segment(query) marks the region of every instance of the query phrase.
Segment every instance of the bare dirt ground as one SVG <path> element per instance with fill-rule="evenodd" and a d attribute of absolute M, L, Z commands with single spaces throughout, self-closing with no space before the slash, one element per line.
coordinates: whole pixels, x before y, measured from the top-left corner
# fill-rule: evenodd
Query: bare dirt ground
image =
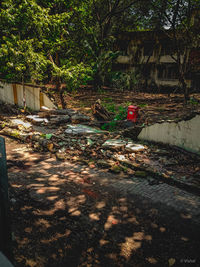
<path fill-rule="evenodd" d="M 63 162 L 57 161 L 48 154 L 34 152 L 24 144 L 20 144 L 12 139 L 6 138 L 6 142 L 10 190 L 12 228 L 14 240 L 13 245 L 13 262 L 15 267 L 26 266 L 39 266 L 43 267 L 64 266 L 156 266 L 199 266 L 199 224 L 193 223 L 192 219 L 198 210 L 200 198 L 168 185 L 159 198 L 159 193 L 164 185 L 155 185 L 150 188 L 151 198 L 143 194 L 148 186 L 141 181 L 141 189 L 136 195 L 133 184 L 122 175 L 115 175 L 88 165 L 74 164 L 67 161 Z M 111 187 L 120 183 L 133 188 L 133 192 L 124 194 L 118 187 Z M 187 206 L 181 206 L 187 199 Z M 170 205 L 172 198 L 174 205 Z M 151 202 L 154 197 L 155 201 Z"/>
<path fill-rule="evenodd" d="M 158 181 L 150 181 L 146 178 L 124 173 L 114 174 L 105 169 L 100 168 L 95 164 L 96 159 L 93 152 L 88 159 L 88 164 L 73 159 L 77 150 L 73 150 L 66 161 L 57 161 L 54 155 L 49 152 L 33 152 L 31 147 L 6 137 L 9 181 L 9 189 L 11 204 L 11 214 L 13 238 L 13 262 L 15 267 L 30 266 L 52 267 L 57 266 L 145 266 L 200 266 L 199 254 L 200 218 L 200 198 L 198 192 L 194 193 L 184 188 Z M 162 120 L 178 120 L 187 118 L 199 112 L 200 94 L 195 94 L 187 107 L 183 106 L 183 97 L 179 95 L 158 95 L 128 92 L 114 92 L 105 90 L 98 93 L 85 89 L 76 93 L 66 95 L 67 107 L 91 115 L 91 107 L 97 99 L 101 99 L 106 104 L 126 107 L 131 104 L 141 106 L 139 123 L 147 124 Z M 152 165 L 152 161 L 172 174 L 182 181 L 183 176 L 185 180 L 195 176 L 195 183 L 199 188 L 199 157 L 170 147 L 152 144 L 148 144 L 149 148 L 148 153 L 137 153 L 137 163 L 143 163 Z M 9 110 L 2 110 L 3 116 L 8 115 Z"/>
<path fill-rule="evenodd" d="M 200 113 L 200 93 L 191 94 L 191 98 L 186 107 L 184 104 L 184 99 L 183 95 L 179 94 L 170 94 L 170 96 L 166 94 L 138 93 L 131 91 L 118 91 L 105 88 L 98 92 L 94 91 L 90 89 L 83 89 L 73 93 L 65 95 L 65 102 L 68 108 L 72 108 L 83 112 L 91 115 L 91 107 L 98 98 L 104 103 L 111 105 L 127 107 L 130 105 L 138 105 L 140 108 L 140 119 L 138 123 L 141 124 L 145 123 L 146 124 L 154 123 L 163 120 L 179 120 L 190 117 L 196 113 Z M 57 103 L 60 103 L 60 100 L 57 94 L 54 94 Z"/>

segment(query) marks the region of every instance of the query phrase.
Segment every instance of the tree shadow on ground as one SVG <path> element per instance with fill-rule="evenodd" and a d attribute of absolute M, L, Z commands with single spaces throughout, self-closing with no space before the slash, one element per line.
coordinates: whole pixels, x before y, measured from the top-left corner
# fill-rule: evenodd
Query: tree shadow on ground
<path fill-rule="evenodd" d="M 27 154 L 25 159 L 21 157 L 23 152 L 17 152 L 18 161 L 23 160 L 28 167 L 14 166 L 16 171 L 12 172 L 13 165 L 9 170 L 12 228 L 15 238 L 13 243 L 14 263 L 15 267 L 27 266 L 101 266 L 169 266 L 169 260 L 175 261 L 174 266 L 187 266 L 189 260 L 193 266 L 198 266 L 199 232 L 198 225 L 193 225 L 189 217 L 172 209 L 163 204 L 154 204 L 147 198 L 143 198 L 137 195 L 120 194 L 109 186 L 117 178 L 112 174 L 99 172 L 84 165 L 77 165 L 67 162 L 59 162 L 51 158 L 47 158 L 39 154 Z"/>

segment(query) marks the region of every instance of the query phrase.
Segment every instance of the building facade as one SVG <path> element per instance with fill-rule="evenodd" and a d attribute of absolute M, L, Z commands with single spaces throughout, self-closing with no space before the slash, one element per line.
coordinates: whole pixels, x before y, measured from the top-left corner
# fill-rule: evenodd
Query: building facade
<path fill-rule="evenodd" d="M 116 48 L 121 52 L 114 67 L 117 70 L 131 70 L 140 73 L 140 80 L 144 87 L 148 88 L 155 87 L 160 91 L 164 88 L 170 88 L 174 91 L 180 87 L 180 80 L 177 62 L 176 49 L 172 38 L 169 37 L 171 31 L 147 31 L 125 32 L 120 34 L 117 39 Z M 187 66 L 187 71 L 185 71 L 185 82 L 188 88 L 193 89 L 193 91 L 200 91 L 200 45 L 197 47 L 184 49 L 184 46 L 179 60 Z"/>

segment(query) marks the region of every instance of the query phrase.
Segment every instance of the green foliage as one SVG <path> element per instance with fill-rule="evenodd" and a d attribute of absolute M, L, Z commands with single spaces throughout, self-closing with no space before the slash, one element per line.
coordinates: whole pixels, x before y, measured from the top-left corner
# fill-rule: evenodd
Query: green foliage
<path fill-rule="evenodd" d="M 194 97 L 190 97 L 189 101 L 188 102 L 189 104 L 194 105 L 198 105 L 199 104 L 198 100 L 193 98 Z"/>
<path fill-rule="evenodd" d="M 133 89 L 137 86 L 139 78 L 133 71 L 130 71 L 126 72 L 114 72 L 110 73 L 110 81 L 113 88 L 116 88 L 122 90 L 129 90 Z"/>
<path fill-rule="evenodd" d="M 120 105 L 117 109 L 114 103 L 110 103 L 112 104 L 108 104 L 107 107 L 108 111 L 115 113 L 113 117 L 113 120 L 107 123 L 106 123 L 101 127 L 103 130 L 114 131 L 116 130 L 118 124 L 118 120 L 119 121 L 126 119 L 127 113 L 127 107 L 121 106 Z M 104 105 L 106 108 L 105 102 Z M 109 109 L 110 106 L 110 111 Z"/>

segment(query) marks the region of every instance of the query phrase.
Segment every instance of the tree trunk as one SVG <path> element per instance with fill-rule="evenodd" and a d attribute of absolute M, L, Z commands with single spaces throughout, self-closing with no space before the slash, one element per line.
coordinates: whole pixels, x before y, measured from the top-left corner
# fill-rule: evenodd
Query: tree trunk
<path fill-rule="evenodd" d="M 185 81 L 185 79 L 183 75 L 181 74 L 179 78 L 179 80 L 181 84 L 183 90 L 184 96 L 184 104 L 187 104 L 187 102 L 189 99 L 189 90 Z"/>
<path fill-rule="evenodd" d="M 59 94 L 60 101 L 62 106 L 62 109 L 65 109 L 66 108 L 66 104 L 64 100 L 64 95 L 63 97 L 64 90 L 65 89 L 61 88 L 61 82 L 59 78 L 56 83 L 56 89 Z"/>

